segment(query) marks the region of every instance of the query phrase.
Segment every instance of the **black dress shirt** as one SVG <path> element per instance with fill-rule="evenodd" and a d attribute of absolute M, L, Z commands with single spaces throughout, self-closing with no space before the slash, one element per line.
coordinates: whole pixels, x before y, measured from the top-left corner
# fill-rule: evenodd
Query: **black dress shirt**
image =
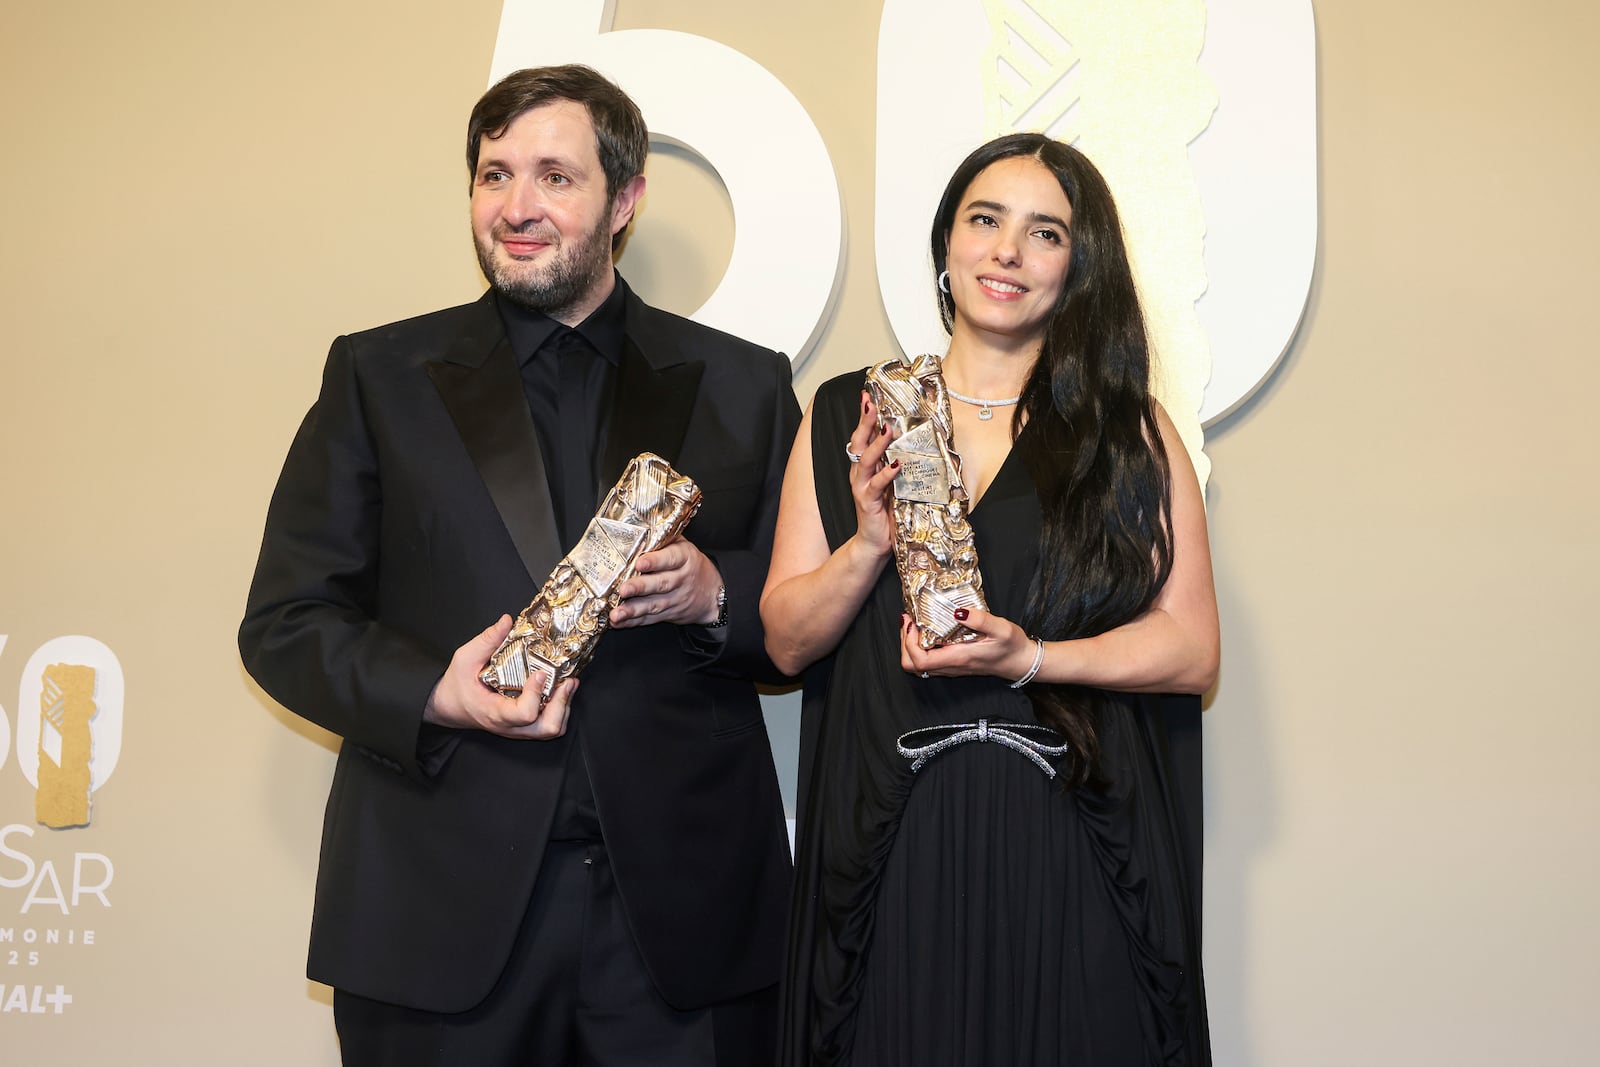
<path fill-rule="evenodd" d="M 541 450 L 563 552 L 571 552 L 600 504 L 595 468 L 606 438 L 615 383 L 624 343 L 624 300 L 620 283 L 593 313 L 573 328 L 496 294 L 497 304 L 518 364 Z M 563 790 L 550 835 L 551 840 L 600 840 L 602 835 L 583 751 L 581 715 L 568 718 L 569 752 Z"/>

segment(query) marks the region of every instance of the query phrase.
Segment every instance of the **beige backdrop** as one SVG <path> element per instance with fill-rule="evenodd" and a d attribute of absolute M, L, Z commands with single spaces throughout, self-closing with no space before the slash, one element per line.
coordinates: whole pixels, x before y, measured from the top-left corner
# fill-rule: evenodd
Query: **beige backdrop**
<path fill-rule="evenodd" d="M 1592 1063 L 1600 732 L 1591 675 L 1600 529 L 1591 412 L 1600 381 L 1586 307 L 1597 282 L 1595 7 L 1582 1 L 1340 0 L 1319 14 L 1322 244 L 1302 332 L 1274 381 L 1210 436 L 1212 534 L 1225 638 L 1224 671 L 1207 716 L 1206 964 L 1219 1065 Z M 19 914 L 25 891 L 0 887 L 0 929 L 94 930 L 94 945 L 54 946 L 32 970 L 0 941 L 0 1008 L 14 986 L 69 981 L 75 1000 L 61 1016 L 0 1012 L 7 1064 L 335 1064 L 327 992 L 303 980 L 303 950 L 332 744 L 264 699 L 240 671 L 233 638 L 271 485 L 334 334 L 472 298 L 480 290 L 467 237 L 461 128 L 489 68 L 498 0 L 290 0 L 259 4 L 152 1 L 6 5 L 0 24 L 0 293 L 5 306 L 1 390 L 0 700 L 14 729 L 19 673 L 33 649 L 58 634 L 90 633 L 121 656 L 128 692 L 123 758 L 86 829 L 9 840 L 67 873 L 75 851 L 101 852 L 116 863 L 109 901 Z M 615 25 L 682 29 L 726 42 L 776 73 L 808 108 L 833 154 L 845 201 L 850 247 L 839 310 L 797 383 L 804 400 L 823 378 L 881 355 L 890 344 L 871 267 L 875 3 L 620 0 Z M 714 179 L 679 156 L 652 162 L 650 198 L 622 268 L 646 296 L 686 311 L 711 290 L 727 254 L 732 218 Z M 32 824 L 32 795 L 12 754 L 0 771 L 0 824 Z M 0 879 L 17 877 L 24 862 L 0 851 Z"/>

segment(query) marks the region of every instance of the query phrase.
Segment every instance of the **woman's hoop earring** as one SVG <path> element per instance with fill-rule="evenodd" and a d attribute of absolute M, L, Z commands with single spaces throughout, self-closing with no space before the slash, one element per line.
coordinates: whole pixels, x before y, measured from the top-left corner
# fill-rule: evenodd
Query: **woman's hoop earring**
<path fill-rule="evenodd" d="M 947 270 L 940 273 L 937 280 L 938 288 L 946 295 L 950 295 L 949 280 L 949 273 Z"/>

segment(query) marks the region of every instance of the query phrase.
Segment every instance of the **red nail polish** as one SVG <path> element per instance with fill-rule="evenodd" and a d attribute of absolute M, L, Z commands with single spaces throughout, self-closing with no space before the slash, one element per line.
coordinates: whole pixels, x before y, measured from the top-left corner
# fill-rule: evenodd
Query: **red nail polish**
<path fill-rule="evenodd" d="M 892 461 L 889 466 L 893 469 L 897 469 L 900 467 L 900 463 L 898 459 Z"/>
<path fill-rule="evenodd" d="M 964 608 L 956 608 L 953 614 L 956 621 L 966 621 L 969 616 L 968 610 Z"/>

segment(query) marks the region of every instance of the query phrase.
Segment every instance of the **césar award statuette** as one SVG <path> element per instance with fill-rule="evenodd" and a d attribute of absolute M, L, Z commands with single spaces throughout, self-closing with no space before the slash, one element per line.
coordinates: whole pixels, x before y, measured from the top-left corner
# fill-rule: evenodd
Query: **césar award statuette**
<path fill-rule="evenodd" d="M 607 496 L 577 545 L 554 569 L 532 602 L 519 614 L 511 630 L 479 675 L 483 684 L 511 697 L 520 694 L 532 675 L 543 674 L 541 701 L 548 699 L 556 684 L 586 667 L 609 621 L 610 612 L 621 601 L 616 588 L 634 573 L 638 557 L 675 539 L 684 529 L 701 504 L 702 494 L 698 486 L 654 453 L 642 453 L 631 461 Z"/>

